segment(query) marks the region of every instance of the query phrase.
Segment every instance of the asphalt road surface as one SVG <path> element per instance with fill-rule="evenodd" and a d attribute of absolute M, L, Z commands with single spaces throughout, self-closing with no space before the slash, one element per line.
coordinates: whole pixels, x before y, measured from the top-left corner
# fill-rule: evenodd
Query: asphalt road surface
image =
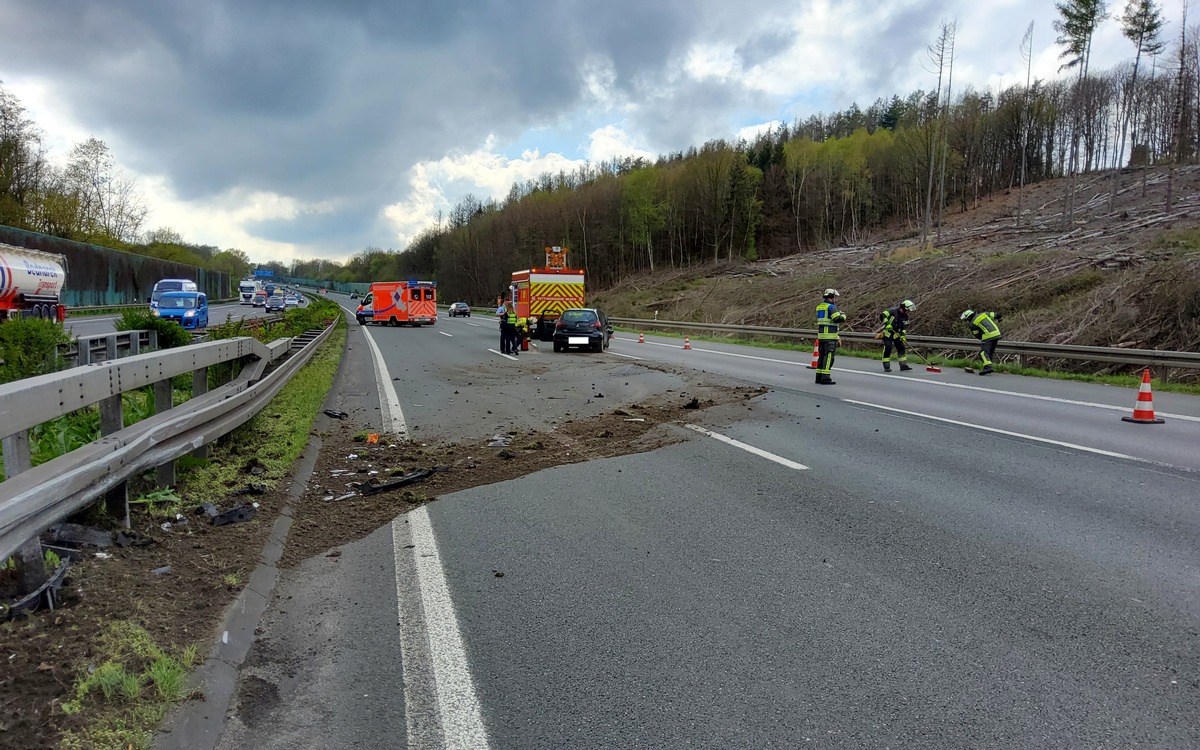
<path fill-rule="evenodd" d="M 734 416 L 725 411 L 702 431 L 676 427 L 684 441 L 655 451 L 558 467 L 523 478 L 448 495 L 347 546 L 337 560 L 319 556 L 283 574 L 254 656 L 242 673 L 243 693 L 276 697 L 233 709 L 221 747 L 604 748 L 1200 748 L 1200 398 L 1156 393 L 1161 426 L 1127 425 L 1136 393 L 1130 389 L 955 371 L 883 375 L 877 362 L 841 358 L 831 387 L 815 386 L 808 355 L 705 343 L 684 351 L 676 339 L 620 336 L 606 354 L 499 354 L 493 318 L 440 319 L 435 327 L 351 329 L 347 399 L 360 398 L 372 419 L 418 438 L 483 438 L 499 424 L 554 423 L 572 410 L 551 394 L 617 387 L 609 406 L 671 387 L 672 371 L 683 367 L 772 388 Z"/>
<path fill-rule="evenodd" d="M 111 333 L 115 331 L 114 325 L 121 315 L 97 315 L 95 316 L 68 316 L 65 327 L 70 335 L 77 337 Z M 264 308 L 256 308 L 249 305 L 242 305 L 235 303 L 212 304 L 210 308 L 210 324 L 224 323 L 228 319 L 238 320 L 244 318 L 259 317 L 266 315 Z"/>

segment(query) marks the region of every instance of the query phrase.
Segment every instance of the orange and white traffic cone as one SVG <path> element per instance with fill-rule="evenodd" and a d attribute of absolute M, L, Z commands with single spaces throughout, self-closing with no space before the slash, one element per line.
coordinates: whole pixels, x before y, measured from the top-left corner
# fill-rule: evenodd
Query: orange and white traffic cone
<path fill-rule="evenodd" d="M 640 332 L 639 334 L 639 338 L 638 343 L 640 344 L 644 344 L 645 342 L 644 336 L 644 332 Z"/>
<path fill-rule="evenodd" d="M 690 342 L 690 338 L 687 336 L 685 336 L 685 343 L 683 347 L 684 350 L 689 350 L 691 349 Z"/>
<path fill-rule="evenodd" d="M 1139 390 L 1132 417 L 1122 417 L 1122 421 L 1143 424 L 1162 424 L 1166 420 L 1156 418 L 1153 405 L 1151 386 L 1151 378 L 1150 369 L 1146 368 L 1143 372 L 1143 377 Z"/>
<path fill-rule="evenodd" d="M 819 342 L 816 340 L 814 340 L 814 346 L 811 364 L 808 367 L 808 369 L 817 369 L 819 365 Z"/>

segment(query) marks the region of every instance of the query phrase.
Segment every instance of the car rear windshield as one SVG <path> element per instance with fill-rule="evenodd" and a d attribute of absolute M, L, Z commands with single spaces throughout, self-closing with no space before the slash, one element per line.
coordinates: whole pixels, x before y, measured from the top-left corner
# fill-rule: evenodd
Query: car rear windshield
<path fill-rule="evenodd" d="M 594 323 L 597 319 L 596 312 L 589 310 L 566 310 L 561 315 L 561 319 L 567 323 Z"/>

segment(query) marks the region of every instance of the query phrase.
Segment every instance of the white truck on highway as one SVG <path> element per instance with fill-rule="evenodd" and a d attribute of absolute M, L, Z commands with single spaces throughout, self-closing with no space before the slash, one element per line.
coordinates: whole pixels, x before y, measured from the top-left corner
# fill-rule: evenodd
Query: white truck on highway
<path fill-rule="evenodd" d="M 256 294 L 264 289 L 262 281 L 255 278 L 245 278 L 239 284 L 239 304 L 244 305 L 252 305 Z"/>
<path fill-rule="evenodd" d="M 0 321 L 20 317 L 34 317 L 63 322 L 67 309 L 61 303 L 61 296 L 65 284 L 67 260 L 65 256 L 0 243 Z"/>

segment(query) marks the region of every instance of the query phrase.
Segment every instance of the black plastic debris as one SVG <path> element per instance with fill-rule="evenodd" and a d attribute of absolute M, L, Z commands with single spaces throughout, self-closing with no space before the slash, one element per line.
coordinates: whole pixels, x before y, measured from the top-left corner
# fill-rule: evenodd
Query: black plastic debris
<path fill-rule="evenodd" d="M 63 522 L 50 527 L 45 535 L 46 540 L 53 543 L 65 543 L 75 545 L 84 545 L 105 548 L 114 544 L 111 532 L 71 523 Z"/>
<path fill-rule="evenodd" d="M 212 518 L 211 524 L 217 526 L 244 522 L 252 519 L 256 514 L 257 510 L 254 506 L 243 504 L 230 509 Z"/>
<path fill-rule="evenodd" d="M 45 605 L 52 612 L 57 604 L 58 591 L 61 589 L 69 564 L 68 560 L 63 560 L 59 567 L 41 587 L 11 605 L 5 613 L 6 619 L 11 619 L 17 615 L 33 612 Z"/>
<path fill-rule="evenodd" d="M 265 484 L 257 483 L 251 483 L 231 493 L 233 496 L 246 495 L 263 495 L 268 489 Z"/>
<path fill-rule="evenodd" d="M 694 397 L 682 407 L 685 409 L 700 409 L 700 404 L 698 398 Z"/>
<path fill-rule="evenodd" d="M 419 469 L 383 482 L 374 478 L 358 485 L 359 492 L 365 496 L 386 492 L 421 481 L 434 473 L 434 469 Z"/>
<path fill-rule="evenodd" d="M 194 513 L 196 515 L 205 515 L 210 518 L 214 518 L 219 514 L 219 510 L 213 503 L 205 502 L 195 508 Z"/>
<path fill-rule="evenodd" d="M 322 411 L 327 416 L 338 419 L 346 419 L 349 415 L 345 412 L 339 410 L 331 409 L 326 409 Z"/>

